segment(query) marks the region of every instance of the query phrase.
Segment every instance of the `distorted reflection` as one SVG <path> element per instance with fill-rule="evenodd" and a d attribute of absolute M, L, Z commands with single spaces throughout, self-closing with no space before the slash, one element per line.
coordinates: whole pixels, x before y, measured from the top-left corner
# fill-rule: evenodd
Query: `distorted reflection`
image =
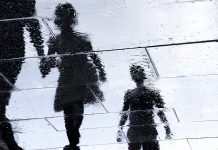
<path fill-rule="evenodd" d="M 35 0 L 1 0 L 0 3 L 0 19 L 9 19 L 16 18 L 31 17 L 35 15 Z"/>
<path fill-rule="evenodd" d="M 132 79 L 136 84 L 137 87 L 135 89 L 131 89 L 126 92 L 124 98 L 124 103 L 122 111 L 130 111 L 129 114 L 125 113 L 123 113 L 119 124 L 122 130 L 129 116 L 129 126 L 130 126 L 127 133 L 127 137 L 129 140 L 129 150 L 137 150 L 141 149 L 141 147 L 145 150 L 159 150 L 159 144 L 157 140 L 158 133 L 156 127 L 154 119 L 154 115 L 153 111 L 154 107 L 155 107 L 159 108 L 158 115 L 160 118 L 161 122 L 165 123 L 166 138 L 171 138 L 172 133 L 168 125 L 166 116 L 165 115 L 163 110 L 164 106 L 164 104 L 163 100 L 160 95 L 159 92 L 144 85 L 144 81 L 146 77 L 144 70 L 141 66 L 137 65 L 133 65 L 130 67 L 130 71 Z M 120 141 L 119 137 L 118 137 L 117 141 Z M 120 130 L 119 133 L 121 132 Z"/>
<path fill-rule="evenodd" d="M 52 67 L 58 67 L 60 74 L 56 91 L 54 106 L 55 112 L 64 111 L 65 123 L 66 130 L 69 141 L 69 145 L 65 146 L 64 150 L 75 150 L 79 149 L 78 145 L 80 136 L 79 129 L 81 125 L 83 118 L 84 108 L 84 104 L 96 103 L 104 99 L 103 94 L 99 87 L 99 81 L 105 81 L 106 77 L 104 69 L 100 59 L 96 54 L 92 53 L 87 53 L 92 51 L 92 47 L 87 35 L 80 33 L 75 31 L 74 28 L 77 23 L 77 15 L 76 11 L 72 5 L 68 3 L 61 3 L 56 7 L 55 14 L 55 21 L 56 26 L 60 29 L 61 33 L 54 38 L 49 39 L 49 48 L 48 55 L 55 54 L 61 54 L 60 58 L 50 57 L 44 59 L 41 63 L 41 72 L 43 77 L 49 74 Z M 73 54 L 71 55 L 62 55 L 64 54 Z"/>
<path fill-rule="evenodd" d="M 44 55 L 43 48 L 43 42 L 41 34 L 39 21 L 36 19 L 30 19 L 28 20 L 16 20 L 0 21 L 0 45 L 1 49 L 0 52 L 0 59 L 9 59 L 21 57 L 25 57 L 25 49 L 24 26 L 28 32 L 29 30 L 31 41 L 36 49 L 39 56 Z M 8 1 L 2 0 L 4 1 L 0 1 L 0 19 L 10 19 L 15 18 L 30 17 L 35 15 L 35 0 L 22 1 L 20 0 L 6 0 Z M 1 121 L 0 126 L 1 138 L 5 144 L 5 149 L 14 150 L 22 149 L 16 143 L 14 139 L 13 133 L 9 119 L 5 116 L 6 111 L 6 107 L 9 103 L 9 101 L 11 94 L 12 86 L 8 87 L 8 86 L 3 84 L 2 86 L 7 86 L 7 87 L 0 87 L 9 91 L 8 93 L 0 93 L 0 117 Z M 23 62 L 23 59 L 19 59 L 14 62 L 10 61 L 11 60 L 5 61 L 0 61 L 0 71 L 13 85 L 16 82 L 18 74 L 20 73 Z"/>

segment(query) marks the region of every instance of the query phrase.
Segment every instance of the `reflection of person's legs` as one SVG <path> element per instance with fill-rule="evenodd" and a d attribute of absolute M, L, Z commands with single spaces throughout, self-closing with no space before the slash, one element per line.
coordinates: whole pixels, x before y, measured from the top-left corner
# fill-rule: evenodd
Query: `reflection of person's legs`
<path fill-rule="evenodd" d="M 140 150 L 141 144 L 142 143 L 129 143 L 128 146 L 128 150 Z"/>
<path fill-rule="evenodd" d="M 67 134 L 69 140 L 70 146 L 76 146 L 79 142 L 80 135 L 79 130 L 80 127 L 83 119 L 83 115 L 84 109 L 83 102 L 76 102 L 64 108 L 65 121 L 65 125 Z"/>
<path fill-rule="evenodd" d="M 7 119 L 5 115 L 6 111 L 6 104 L 4 103 L 0 103 L 0 127 L 1 137 L 4 141 L 8 147 L 9 149 L 10 150 L 21 150 L 23 149 L 19 147 L 16 142 L 14 138 L 14 136 L 11 124 L 10 123 L 8 117 Z M 10 95 L 10 93 L 1 93 L 1 96 L 0 97 L 3 98 L 3 97 L 8 98 Z"/>
<path fill-rule="evenodd" d="M 158 141 L 147 141 L 149 142 L 144 142 L 143 145 L 143 150 L 160 150 Z"/>

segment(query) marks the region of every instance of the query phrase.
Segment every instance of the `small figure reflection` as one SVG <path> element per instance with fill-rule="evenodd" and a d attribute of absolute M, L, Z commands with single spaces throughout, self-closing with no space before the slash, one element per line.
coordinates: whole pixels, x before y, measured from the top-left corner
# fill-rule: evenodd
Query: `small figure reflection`
<path fill-rule="evenodd" d="M 41 34 L 39 21 L 36 19 L 17 20 L 12 18 L 16 18 L 33 17 L 35 14 L 35 0 L 1 0 L 0 3 L 0 45 L 1 50 L 0 51 L 0 59 L 10 59 L 17 58 L 25 56 L 25 47 L 24 26 L 29 33 L 31 41 L 36 49 L 39 56 L 44 55 L 43 46 L 43 40 Z M 22 149 L 16 143 L 14 139 L 13 132 L 9 120 L 5 115 L 6 107 L 9 103 L 9 100 L 11 96 L 12 87 L 4 87 L 7 85 L 1 85 L 1 89 L 6 89 L 10 92 L 6 93 L 0 93 L 0 128 L 1 136 L 2 140 L 6 142 L 6 146 L 10 150 L 18 150 Z M 0 61 L 0 72 L 13 84 L 15 84 L 17 77 L 21 70 L 24 59 L 18 59 L 14 60 Z M 5 19 L 12 19 L 10 20 L 3 20 Z"/>
<path fill-rule="evenodd" d="M 69 141 L 69 145 L 65 146 L 64 150 L 77 150 L 81 149 L 78 146 L 80 136 L 79 129 L 81 125 L 83 118 L 84 108 L 84 104 L 91 103 L 95 103 L 99 100 L 103 100 L 103 94 L 99 87 L 99 81 L 106 81 L 106 75 L 103 66 L 100 59 L 96 54 L 92 53 L 92 47 L 87 35 L 77 32 L 74 29 L 75 25 L 77 25 L 77 13 L 73 6 L 69 3 L 61 3 L 56 7 L 55 14 L 55 19 L 54 21 L 57 27 L 60 29 L 61 33 L 54 38 L 49 39 L 49 48 L 48 55 L 57 54 L 61 55 L 59 59 L 53 57 L 49 57 L 43 60 L 41 67 L 41 72 L 44 78 L 49 73 L 52 67 L 58 67 L 60 74 L 56 91 L 54 106 L 55 112 L 64 111 L 64 115 L 65 123 L 66 130 Z M 62 55 L 64 54 L 73 54 L 71 55 Z"/>
<path fill-rule="evenodd" d="M 129 123 L 130 126 L 127 133 L 127 136 L 130 142 L 129 145 L 129 150 L 137 150 L 141 149 L 141 147 L 145 150 L 159 150 L 159 144 L 157 140 L 158 133 L 157 132 L 154 120 L 154 116 L 153 111 L 154 107 L 156 107 L 160 109 L 158 113 L 158 115 L 160 118 L 161 122 L 165 123 L 165 127 L 166 135 L 167 138 L 171 138 L 171 131 L 167 123 L 167 119 L 162 109 L 164 108 L 164 103 L 158 91 L 149 88 L 144 85 L 144 81 L 146 77 L 144 70 L 141 66 L 137 65 L 131 65 L 130 70 L 131 76 L 137 87 L 133 89 L 127 91 L 124 97 L 124 105 L 122 111 L 130 111 L 128 116 L 128 114 L 123 112 L 119 125 L 122 129 L 128 118 L 129 116 Z M 120 140 L 118 137 L 118 141 Z M 121 132 L 120 130 L 119 133 Z"/>

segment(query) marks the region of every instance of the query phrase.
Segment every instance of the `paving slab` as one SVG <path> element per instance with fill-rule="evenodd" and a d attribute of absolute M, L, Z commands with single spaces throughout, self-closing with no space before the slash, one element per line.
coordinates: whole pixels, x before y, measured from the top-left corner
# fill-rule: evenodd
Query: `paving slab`
<path fill-rule="evenodd" d="M 50 88 L 46 89 L 42 89 L 28 90 L 16 92 L 11 93 L 11 97 L 9 101 L 9 105 L 7 107 L 7 114 L 8 118 L 14 120 L 21 119 L 42 118 L 48 117 L 63 116 L 63 112 L 55 112 L 54 109 L 54 100 L 56 92 L 56 88 Z M 84 110 L 84 114 L 105 113 L 106 113 L 105 109 L 103 107 L 100 103 L 96 103 L 94 104 L 86 104 Z"/>
<path fill-rule="evenodd" d="M 189 142 L 191 146 L 192 150 L 200 150 L 207 149 L 214 150 L 218 149 L 218 145 L 217 144 L 218 138 L 207 138 L 203 139 L 189 139 Z"/>
<path fill-rule="evenodd" d="M 66 133 L 67 132 L 59 132 L 55 131 L 55 129 L 51 127 L 47 121 L 40 119 L 40 120 L 18 121 L 16 121 L 13 125 L 16 131 L 15 134 L 16 140 L 19 146 L 23 148 L 32 150 L 33 149 L 38 149 L 40 146 L 40 149 L 47 149 L 52 148 L 63 147 L 68 144 L 68 139 Z M 80 144 L 78 145 L 89 145 L 104 144 L 117 143 L 116 138 L 116 134 L 119 129 L 116 127 L 112 127 L 114 128 L 103 128 L 84 130 L 80 130 L 81 137 L 80 138 Z M 40 141 L 39 139 L 40 136 Z"/>
<path fill-rule="evenodd" d="M 105 9 L 101 10 L 91 9 L 86 9 L 86 7 L 77 8 L 75 3 L 71 2 L 80 13 L 78 14 L 79 23 L 75 30 L 89 34 L 94 49 L 96 50 L 121 48 L 154 45 L 166 43 L 177 43 L 212 39 L 216 39 L 217 30 L 216 29 L 217 16 L 216 3 L 215 1 L 208 1 L 196 3 L 180 3 L 168 2 L 174 4 L 166 4 L 165 2 L 157 1 L 156 4 L 152 2 L 150 6 L 147 1 L 137 0 L 125 0 L 127 7 L 122 9 Z M 53 22 L 54 15 L 50 13 L 44 13 L 42 17 L 48 18 L 48 23 L 54 33 L 58 33 L 60 32 Z M 54 13 L 54 6 L 48 10 Z"/>
<path fill-rule="evenodd" d="M 16 141 L 20 147 L 31 150 L 32 149 L 40 149 L 38 148 L 45 149 L 50 148 L 52 144 L 55 148 L 56 146 L 57 140 L 56 141 L 54 140 L 59 138 L 52 126 L 50 126 L 48 122 L 46 120 L 40 119 L 42 120 L 38 120 L 20 121 L 12 122 L 15 134 L 14 134 Z M 67 142 L 67 137 L 61 137 L 58 141 L 60 142 L 58 143 L 65 141 Z"/>
<path fill-rule="evenodd" d="M 153 48 L 149 49 L 150 54 L 159 72 L 161 78 L 164 77 L 172 77 L 183 76 L 202 75 L 213 74 L 217 74 L 218 61 L 216 60 L 217 54 L 218 56 L 217 49 L 218 45 L 215 41 L 214 43 L 190 44 L 192 45 L 171 46 L 167 47 Z"/>
<path fill-rule="evenodd" d="M 155 82 L 156 87 L 161 91 L 161 94 L 166 104 L 166 107 L 169 107 L 174 108 L 177 114 L 180 121 L 182 122 L 193 121 L 216 120 L 217 120 L 216 113 L 217 115 L 217 104 L 218 106 L 217 99 L 217 83 L 218 79 L 216 75 L 212 75 L 210 76 L 195 76 L 176 78 L 166 78 L 160 79 Z"/>

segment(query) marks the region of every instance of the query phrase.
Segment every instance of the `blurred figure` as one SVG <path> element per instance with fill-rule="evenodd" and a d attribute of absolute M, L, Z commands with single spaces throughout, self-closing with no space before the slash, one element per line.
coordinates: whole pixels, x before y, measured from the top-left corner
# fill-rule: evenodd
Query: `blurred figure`
<path fill-rule="evenodd" d="M 105 81 L 106 77 L 103 66 L 100 59 L 96 54 L 92 53 L 92 47 L 87 35 L 80 33 L 75 31 L 74 28 L 77 23 L 77 15 L 76 11 L 73 6 L 69 3 L 61 3 L 56 7 L 55 14 L 55 18 L 54 22 L 60 30 L 62 32 L 54 38 L 49 39 L 49 48 L 48 55 L 57 54 L 61 55 L 59 59 L 54 57 L 49 57 L 42 61 L 41 70 L 42 76 L 45 77 L 50 71 L 51 67 L 58 67 L 60 74 L 56 91 L 54 106 L 55 111 L 58 112 L 63 110 L 65 117 L 65 125 L 67 134 L 69 141 L 69 145 L 65 146 L 64 150 L 79 150 L 78 144 L 80 135 L 79 131 L 83 118 L 84 108 L 84 104 L 89 103 L 95 103 L 103 99 L 103 94 L 99 87 L 99 81 Z M 62 55 L 67 54 L 69 55 Z"/>
<path fill-rule="evenodd" d="M 10 59 L 24 57 L 25 55 L 25 47 L 24 30 L 24 26 L 30 34 L 31 41 L 36 49 L 39 56 L 44 56 L 43 47 L 43 42 L 41 34 L 39 21 L 37 19 L 15 20 L 18 18 L 33 17 L 35 14 L 35 0 L 1 0 L 0 3 L 0 48 L 1 46 L 0 55 L 0 59 L 8 59 L 4 61 L 0 60 L 0 72 L 13 84 L 15 84 L 17 77 L 21 70 L 24 59 L 17 59 L 12 61 Z M 17 145 L 14 139 L 12 129 L 8 119 L 5 115 L 6 106 L 9 104 L 9 100 L 11 95 L 11 91 L 13 90 L 12 86 L 7 87 L 3 84 L 0 88 L 9 92 L 0 93 L 0 130 L 2 138 L 6 143 L 9 149 L 10 150 L 14 150 L 21 149 Z M 10 20 L 4 20 L 6 19 L 12 19 Z"/>
<path fill-rule="evenodd" d="M 141 66 L 134 65 L 130 67 L 130 71 L 132 79 L 135 82 L 137 87 L 133 89 L 127 91 L 124 97 L 124 105 L 122 111 L 124 112 L 121 117 L 121 119 L 119 125 L 122 129 L 128 118 L 129 117 L 130 126 L 127 133 L 127 136 L 130 141 L 128 149 L 131 150 L 137 150 L 141 149 L 141 147 L 145 150 L 159 150 L 159 144 L 157 140 L 157 135 L 158 135 L 155 124 L 153 111 L 154 107 L 156 107 L 160 109 L 158 113 L 158 115 L 160 118 L 161 122 L 165 123 L 165 129 L 167 137 L 167 138 L 171 138 L 171 132 L 169 127 L 167 123 L 167 119 L 162 109 L 164 108 L 164 103 L 158 91 L 149 88 L 145 86 L 144 85 L 144 81 L 146 77 L 144 70 Z M 130 111 L 128 115 L 126 111 Z M 117 140 L 120 141 L 119 137 Z M 119 131 L 120 135 L 121 131 Z"/>

